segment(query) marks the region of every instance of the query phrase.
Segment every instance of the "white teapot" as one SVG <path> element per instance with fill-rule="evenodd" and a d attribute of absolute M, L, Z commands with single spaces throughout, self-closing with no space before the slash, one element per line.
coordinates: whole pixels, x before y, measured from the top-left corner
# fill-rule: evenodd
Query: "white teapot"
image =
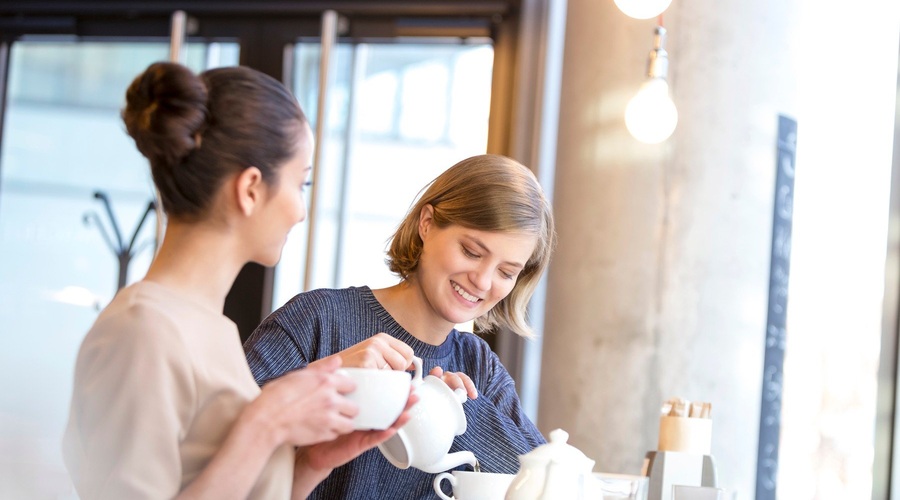
<path fill-rule="evenodd" d="M 411 466 L 428 473 L 440 473 L 463 464 L 476 465 L 476 458 L 471 451 L 448 452 L 455 436 L 465 432 L 468 425 L 461 405 L 468 399 L 464 389 L 451 390 L 440 378 L 430 375 L 422 379 L 422 358 L 413 357 L 415 372 L 412 383 L 419 400 L 411 409 L 412 418 L 392 437 L 377 446 L 386 459 L 398 468 L 405 469 Z"/>
<path fill-rule="evenodd" d="M 560 428 L 549 432 L 550 442 L 537 447 L 529 453 L 519 456 L 520 468 L 507 491 L 506 500 L 574 500 L 598 498 L 596 481 L 591 474 L 595 462 L 586 457 L 581 451 L 566 443 L 569 434 Z"/>

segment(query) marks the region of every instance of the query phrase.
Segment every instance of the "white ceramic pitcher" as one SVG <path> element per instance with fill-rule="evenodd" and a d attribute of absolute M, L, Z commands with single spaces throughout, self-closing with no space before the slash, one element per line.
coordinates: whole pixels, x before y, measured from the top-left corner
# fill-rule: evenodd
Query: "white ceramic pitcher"
<path fill-rule="evenodd" d="M 466 451 L 448 453 L 455 436 L 465 432 L 467 426 L 462 404 L 468 399 L 464 389 L 451 390 L 440 378 L 430 375 L 422 378 L 422 359 L 414 356 L 413 361 L 415 368 L 412 383 L 420 400 L 411 409 L 412 417 L 393 437 L 378 446 L 382 454 L 395 466 L 402 469 L 414 467 L 428 473 L 439 473 L 464 464 L 476 465 L 476 458 L 472 452 Z"/>

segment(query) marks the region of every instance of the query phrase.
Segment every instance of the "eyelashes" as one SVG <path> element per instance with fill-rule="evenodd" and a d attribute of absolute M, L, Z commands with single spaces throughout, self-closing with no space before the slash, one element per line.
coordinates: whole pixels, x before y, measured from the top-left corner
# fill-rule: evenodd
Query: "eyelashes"
<path fill-rule="evenodd" d="M 469 250 L 465 245 L 461 245 L 462 251 L 466 257 L 474 259 L 480 258 L 481 256 Z M 517 277 L 517 273 L 509 273 L 499 270 L 500 274 L 506 279 L 514 279 Z"/>

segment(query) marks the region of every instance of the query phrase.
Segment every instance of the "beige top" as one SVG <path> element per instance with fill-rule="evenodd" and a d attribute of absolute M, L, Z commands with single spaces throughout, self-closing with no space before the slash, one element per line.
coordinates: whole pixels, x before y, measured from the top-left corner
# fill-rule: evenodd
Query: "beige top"
<path fill-rule="evenodd" d="M 201 472 L 223 441 L 241 409 L 261 392 L 250 372 L 235 324 L 222 314 L 202 306 L 156 283 L 140 282 L 120 291 L 98 318 L 84 340 L 78 354 L 69 419 L 63 442 L 64 458 L 79 495 L 82 499 L 108 498 L 113 499 L 172 498 Z M 275 451 L 252 491 L 250 498 L 290 498 L 294 460 L 292 447 L 286 444 Z"/>

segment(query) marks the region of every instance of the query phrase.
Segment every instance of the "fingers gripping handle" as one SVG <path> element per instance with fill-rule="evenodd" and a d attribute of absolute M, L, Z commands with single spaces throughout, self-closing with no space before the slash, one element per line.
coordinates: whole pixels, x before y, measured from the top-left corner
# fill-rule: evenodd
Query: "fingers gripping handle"
<path fill-rule="evenodd" d="M 412 360 L 415 370 L 412 379 L 412 386 L 417 387 L 423 383 L 423 377 L 422 358 L 414 356 Z"/>

